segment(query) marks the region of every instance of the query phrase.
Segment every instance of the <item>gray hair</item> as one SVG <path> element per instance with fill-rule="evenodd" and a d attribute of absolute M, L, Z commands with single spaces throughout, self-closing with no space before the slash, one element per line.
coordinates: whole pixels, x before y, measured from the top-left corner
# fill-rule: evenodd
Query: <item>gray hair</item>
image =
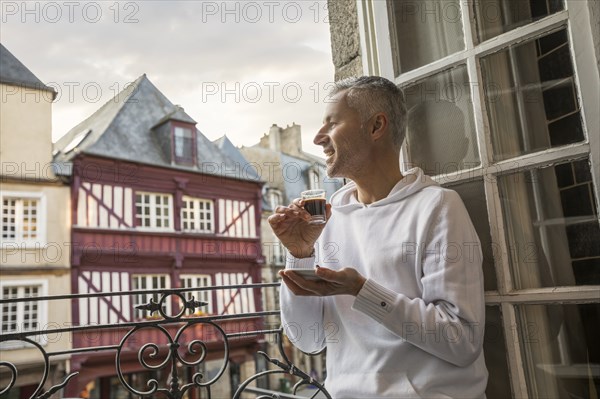
<path fill-rule="evenodd" d="M 407 112 L 405 98 L 403 91 L 392 82 L 387 79 L 376 76 L 363 76 L 343 79 L 335 83 L 330 95 L 333 96 L 338 93 L 347 90 L 346 97 L 348 105 L 357 111 L 361 119 L 361 123 L 365 123 L 367 119 L 379 112 L 384 112 L 387 116 L 390 123 L 392 138 L 395 147 L 399 150 L 405 137 L 407 120 Z"/>

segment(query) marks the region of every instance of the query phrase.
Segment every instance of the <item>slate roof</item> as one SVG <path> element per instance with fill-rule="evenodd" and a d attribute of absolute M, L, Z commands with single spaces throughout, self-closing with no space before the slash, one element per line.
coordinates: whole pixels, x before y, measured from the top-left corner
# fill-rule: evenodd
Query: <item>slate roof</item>
<path fill-rule="evenodd" d="M 36 89 L 46 91 L 53 93 L 53 98 L 57 95 L 53 88 L 47 86 L 41 81 L 23 64 L 3 45 L 0 42 L 0 82 L 5 84 Z"/>
<path fill-rule="evenodd" d="M 77 154 L 86 154 L 124 160 L 168 168 L 226 176 L 246 180 L 256 181 L 259 177 L 248 174 L 233 175 L 229 172 L 235 168 L 235 161 L 209 140 L 197 129 L 197 167 L 174 165 L 166 157 L 153 136 L 152 129 L 170 119 L 192 123 L 196 123 L 182 108 L 173 104 L 150 81 L 144 74 L 82 122 L 73 128 L 55 144 L 55 162 L 62 164 L 71 162 Z M 68 151 L 73 143 L 77 143 L 74 149 Z"/>

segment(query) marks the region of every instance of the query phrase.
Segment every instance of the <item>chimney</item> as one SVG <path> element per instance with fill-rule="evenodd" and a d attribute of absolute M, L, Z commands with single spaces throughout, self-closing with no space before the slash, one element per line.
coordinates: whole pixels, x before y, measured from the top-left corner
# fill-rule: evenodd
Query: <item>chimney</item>
<path fill-rule="evenodd" d="M 301 130 L 301 126 L 294 123 L 285 129 L 281 133 L 281 152 L 292 155 L 301 155 L 302 153 Z"/>
<path fill-rule="evenodd" d="M 269 147 L 270 149 L 278 152 L 281 151 L 281 136 L 280 138 L 281 132 L 281 128 L 278 127 L 277 124 L 273 124 L 270 129 L 269 132 Z"/>

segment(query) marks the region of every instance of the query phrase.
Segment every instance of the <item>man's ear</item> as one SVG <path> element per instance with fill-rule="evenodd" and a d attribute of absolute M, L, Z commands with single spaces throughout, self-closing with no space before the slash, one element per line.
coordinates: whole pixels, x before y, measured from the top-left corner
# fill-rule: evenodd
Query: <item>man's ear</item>
<path fill-rule="evenodd" d="M 387 132 L 389 124 L 388 119 L 386 114 L 382 112 L 375 114 L 372 118 L 372 122 L 370 126 L 371 128 L 370 135 L 373 141 L 376 141 L 382 138 Z"/>

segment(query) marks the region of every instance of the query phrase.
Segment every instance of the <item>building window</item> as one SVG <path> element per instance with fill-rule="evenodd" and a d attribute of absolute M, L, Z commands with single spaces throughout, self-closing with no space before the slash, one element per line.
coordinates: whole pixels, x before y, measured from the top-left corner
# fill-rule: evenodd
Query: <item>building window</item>
<path fill-rule="evenodd" d="M 12 243 L 24 244 L 25 246 L 42 245 L 45 243 L 44 197 L 39 193 L 26 194 L 15 192 L 3 192 L 1 196 L 1 202 L 2 204 L 0 226 L 1 224 L 1 244 Z"/>
<path fill-rule="evenodd" d="M 182 230 L 187 232 L 208 233 L 214 233 L 214 208 L 213 201 L 209 200 L 184 196 L 183 199 L 183 205 L 181 209 L 181 216 Z"/>
<path fill-rule="evenodd" d="M 194 137 L 194 131 L 186 127 L 176 126 L 173 128 L 174 148 L 175 163 L 184 164 L 195 164 L 194 156 L 195 152 L 194 146 L 195 142 Z"/>
<path fill-rule="evenodd" d="M 313 190 L 314 189 L 320 189 L 321 187 L 320 175 L 318 169 L 314 168 L 309 169 L 308 173 L 308 177 L 309 189 Z"/>
<path fill-rule="evenodd" d="M 46 314 L 46 305 L 44 301 L 38 302 L 34 299 L 29 301 L 2 304 L 0 308 L 1 334 L 20 333 L 38 331 L 45 327 L 47 315 Z M 0 299 L 33 298 L 46 295 L 47 285 L 45 281 L 8 281 L 4 282 L 0 282 Z M 1 349 L 11 349 L 23 347 L 25 343 L 18 341 L 9 341 L 0 345 Z M 45 336 L 32 338 L 41 344 L 45 344 Z"/>
<path fill-rule="evenodd" d="M 136 226 L 146 229 L 163 230 L 172 230 L 173 223 L 172 220 L 172 196 L 167 194 L 151 193 L 138 192 L 136 195 Z"/>
<path fill-rule="evenodd" d="M 212 291 L 208 290 L 203 290 L 201 291 L 195 291 L 185 292 L 184 295 L 188 301 L 193 297 L 197 301 L 209 303 L 207 305 L 196 309 L 195 315 L 199 315 L 205 313 L 212 314 L 212 299 L 211 295 Z M 211 287 L 211 277 L 208 275 L 180 275 L 181 288 L 196 288 Z"/>
<path fill-rule="evenodd" d="M 587 2 L 575 0 L 523 1 L 495 0 L 463 2 L 457 0 L 385 1 L 365 0 L 359 7 L 365 74 L 378 74 L 393 81 L 405 90 L 408 109 L 408 131 L 402 154 L 403 170 L 418 165 L 443 185 L 456 190 L 464 200 L 482 244 L 487 310 L 484 348 L 487 365 L 491 376 L 486 393 L 488 399 L 515 397 L 590 397 L 595 395 L 596 377 L 585 370 L 600 368 L 600 347 L 594 342 L 600 320 L 600 249 L 600 225 L 598 215 L 598 157 L 592 150 L 600 145 L 598 133 L 599 82 Z"/>
<path fill-rule="evenodd" d="M 165 274 L 157 275 L 132 275 L 132 286 L 133 290 L 161 290 L 170 288 L 170 281 L 169 276 Z M 145 294 L 135 294 L 133 300 L 134 314 L 137 319 L 146 318 L 157 318 L 162 316 L 157 312 L 151 313 L 147 311 L 136 309 L 137 305 L 143 305 L 148 304 L 152 300 L 157 303 L 161 300 L 162 294 L 158 293 L 149 293 Z M 170 298 L 166 298 L 163 304 L 163 311 L 168 315 L 170 314 L 171 306 L 171 302 Z"/>
<path fill-rule="evenodd" d="M 285 264 L 285 253 L 283 249 L 283 247 L 280 241 L 276 238 L 275 237 L 273 244 L 273 264 L 277 265 L 281 265 L 280 266 Z"/>
<path fill-rule="evenodd" d="M 270 189 L 268 193 L 269 197 L 269 203 L 273 212 L 274 212 L 277 207 L 281 205 L 282 205 L 282 195 L 280 191 L 275 189 Z"/>

